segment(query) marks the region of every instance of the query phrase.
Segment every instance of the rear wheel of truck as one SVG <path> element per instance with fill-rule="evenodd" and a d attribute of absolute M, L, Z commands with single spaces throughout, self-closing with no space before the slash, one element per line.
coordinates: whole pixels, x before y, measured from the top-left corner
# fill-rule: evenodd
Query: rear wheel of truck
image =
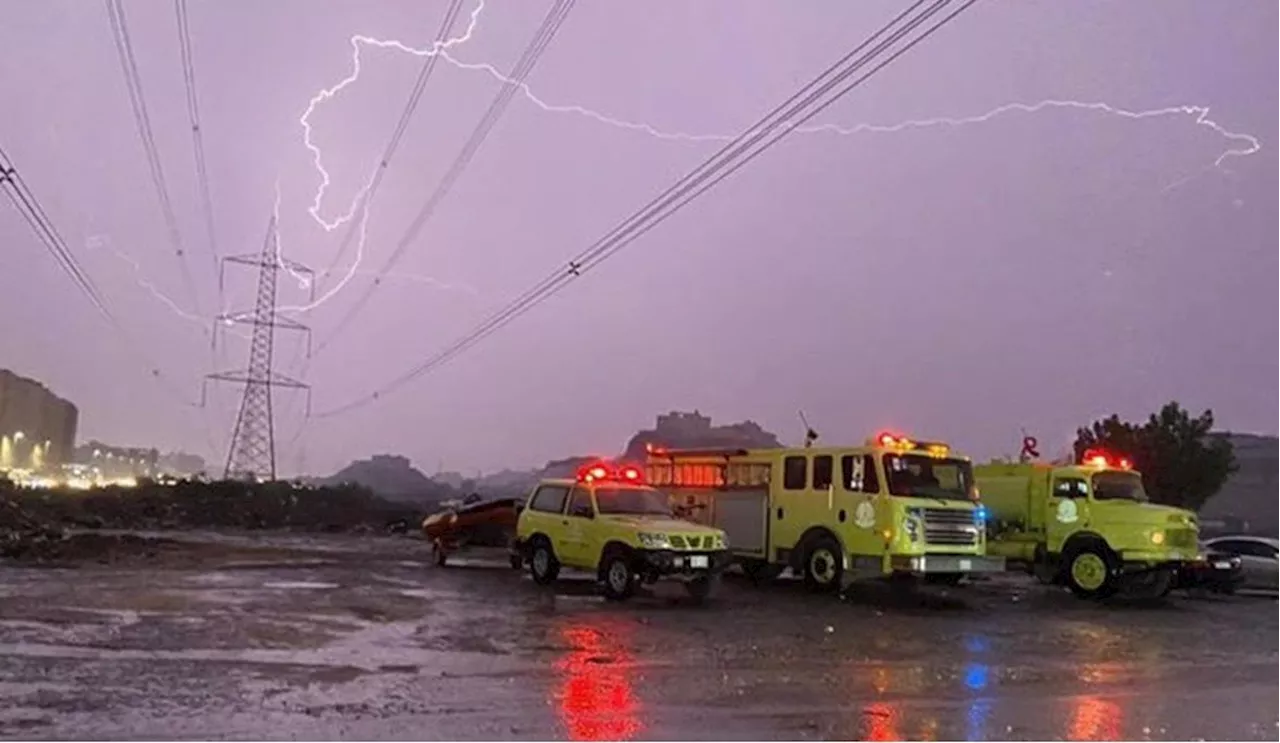
<path fill-rule="evenodd" d="M 629 599 L 634 592 L 636 580 L 626 555 L 619 552 L 615 552 L 606 558 L 601 568 L 605 597 L 610 600 L 619 601 Z"/>
<path fill-rule="evenodd" d="M 555 581 L 560 570 L 560 564 L 553 554 L 550 543 L 544 538 L 538 538 L 531 545 L 532 549 L 530 561 L 530 570 L 533 580 L 540 585 L 547 585 Z"/>
<path fill-rule="evenodd" d="M 1069 588 L 1077 596 L 1083 598 L 1101 598 L 1111 595 L 1115 589 L 1114 565 L 1109 551 L 1104 545 L 1097 543 L 1087 543 L 1072 551 L 1067 559 L 1066 577 Z"/>
<path fill-rule="evenodd" d="M 840 586 L 843 570 L 843 564 L 839 543 L 833 538 L 827 535 L 821 535 L 811 540 L 805 552 L 804 561 L 804 583 L 812 590 L 823 592 L 837 591 Z"/>
<path fill-rule="evenodd" d="M 684 584 L 686 591 L 695 604 L 702 604 L 714 596 L 719 584 L 719 576 L 711 575 L 706 575 L 688 581 Z"/>

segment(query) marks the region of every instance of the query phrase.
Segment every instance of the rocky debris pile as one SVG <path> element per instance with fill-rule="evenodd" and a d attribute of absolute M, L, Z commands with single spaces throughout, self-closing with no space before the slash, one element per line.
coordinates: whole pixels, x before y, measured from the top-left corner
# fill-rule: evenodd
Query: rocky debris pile
<path fill-rule="evenodd" d="M 66 536 L 63 529 L 40 520 L 25 509 L 18 500 L 11 497 L 13 490 L 0 482 L 0 557 L 17 557 L 31 549 L 38 549 L 44 544 L 60 541 Z"/>
<path fill-rule="evenodd" d="M 252 483 L 227 481 L 210 483 L 186 482 L 171 485 L 143 482 L 132 488 L 115 487 L 90 490 L 23 490 L 0 484 L 0 557 L 21 554 L 49 542 L 65 541 L 69 529 L 160 530 L 211 529 L 381 533 L 402 533 L 413 530 L 426 514 L 411 506 L 384 500 L 358 487 L 300 487 L 288 482 Z"/>

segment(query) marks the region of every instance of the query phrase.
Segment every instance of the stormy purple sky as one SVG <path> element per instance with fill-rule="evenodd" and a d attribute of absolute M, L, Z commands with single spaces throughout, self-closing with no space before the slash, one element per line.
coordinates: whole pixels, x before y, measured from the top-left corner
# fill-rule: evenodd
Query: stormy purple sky
<path fill-rule="evenodd" d="M 986 0 L 822 115 L 821 123 L 890 125 L 914 119 L 975 117 L 1005 104 L 1069 98 L 1137 111 L 1200 104 L 1223 129 L 1258 136 L 1263 149 L 1210 168 L 1223 151 L 1249 147 L 1182 113 L 1139 118 L 1065 107 L 999 114 L 984 122 L 883 132 L 797 134 L 630 248 L 465 355 L 372 405 L 305 425 L 302 398 L 277 393 L 279 469 L 324 472 L 374 452 L 404 453 L 425 470 L 527 466 L 572 453 L 613 452 L 662 410 L 698 408 L 722 421 L 750 418 L 797 442 L 802 408 L 827 442 L 858 441 L 883 426 L 947 440 L 978 458 L 1014 450 L 1023 426 L 1057 451 L 1079 425 L 1108 412 L 1140 418 L 1169 399 L 1215 411 L 1224 429 L 1277 432 L 1277 4 L 1271 0 L 1128 0 L 1121 2 Z M 2 366 L 40 379 L 81 407 L 80 437 L 197 451 L 221 466 L 240 390 L 210 385 L 206 408 L 194 408 L 212 363 L 205 319 L 183 319 L 146 286 L 194 313 L 149 177 L 103 3 L 86 0 L 4 0 L 0 30 L 3 145 L 127 329 L 146 346 L 177 400 L 72 286 L 7 202 L 0 203 Z M 665 140 L 570 113 L 548 113 L 518 95 L 474 162 L 368 305 L 305 370 L 317 413 L 359 397 L 441 348 L 580 250 L 716 149 L 714 143 Z M 528 82 L 539 97 L 674 132 L 731 134 L 763 114 L 907 4 L 905 0 L 578 3 Z M 284 254 L 322 270 L 334 259 L 343 230 L 326 234 L 306 211 L 321 180 L 302 141 L 299 117 L 313 94 L 349 75 L 353 33 L 429 46 L 447 2 L 189 0 L 190 25 L 215 217 L 223 253 L 259 251 L 279 180 Z M 440 64 L 391 164 L 370 217 L 364 262 L 344 290 L 314 311 L 297 315 L 323 341 L 371 280 L 499 88 L 489 75 Z M 219 302 L 195 177 L 173 2 L 125 0 L 128 22 L 156 140 L 205 318 Z M 385 147 L 422 61 L 401 51 L 365 49 L 362 78 L 316 110 L 310 121 L 334 182 L 320 207 L 326 220 L 346 211 Z M 452 49 L 458 59 L 511 68 L 550 3 L 489 0 L 471 41 Z M 237 309 L 252 301 L 252 274 L 231 269 L 226 298 Z M 277 343 L 281 372 L 301 375 L 292 336 Z M 221 366 L 243 365 L 248 344 L 226 335 Z M 282 275 L 280 303 L 295 304 L 305 296 Z"/>

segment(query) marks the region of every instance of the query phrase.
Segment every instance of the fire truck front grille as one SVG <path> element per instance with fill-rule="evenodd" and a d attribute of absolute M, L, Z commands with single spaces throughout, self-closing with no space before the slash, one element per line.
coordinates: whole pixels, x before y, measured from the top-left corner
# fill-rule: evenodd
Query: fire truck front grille
<path fill-rule="evenodd" d="M 970 510 L 925 508 L 923 512 L 925 543 L 932 545 L 963 546 L 973 546 L 978 543 L 979 529 L 975 523 L 973 514 Z"/>
<path fill-rule="evenodd" d="M 1195 547 L 1197 543 L 1197 532 L 1193 529 L 1182 528 L 1168 531 L 1169 545 L 1176 548 L 1186 548 Z"/>

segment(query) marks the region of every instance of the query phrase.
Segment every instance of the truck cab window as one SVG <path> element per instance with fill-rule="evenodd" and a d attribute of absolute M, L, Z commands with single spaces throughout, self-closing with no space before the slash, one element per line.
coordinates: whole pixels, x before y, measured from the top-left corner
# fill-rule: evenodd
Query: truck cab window
<path fill-rule="evenodd" d="M 828 488 L 832 485 L 833 477 L 833 458 L 829 455 L 815 456 L 813 462 L 812 485 L 813 489 L 819 489 L 824 490 Z"/>
<path fill-rule="evenodd" d="M 784 459 L 783 487 L 787 490 L 804 490 L 808 484 L 807 467 L 808 458 L 804 456 L 789 456 Z"/>
<path fill-rule="evenodd" d="M 561 513 L 568 493 L 568 488 L 564 486 L 548 485 L 540 488 L 530 503 L 530 510 L 548 513 Z"/>
<path fill-rule="evenodd" d="M 843 455 L 841 459 L 841 465 L 842 483 L 847 491 L 875 494 L 880 492 L 879 480 L 874 457 L 870 455 Z"/>
<path fill-rule="evenodd" d="M 1054 483 L 1054 496 L 1061 498 L 1082 498 L 1087 496 L 1088 490 L 1086 482 L 1080 478 L 1067 477 L 1056 479 Z"/>

